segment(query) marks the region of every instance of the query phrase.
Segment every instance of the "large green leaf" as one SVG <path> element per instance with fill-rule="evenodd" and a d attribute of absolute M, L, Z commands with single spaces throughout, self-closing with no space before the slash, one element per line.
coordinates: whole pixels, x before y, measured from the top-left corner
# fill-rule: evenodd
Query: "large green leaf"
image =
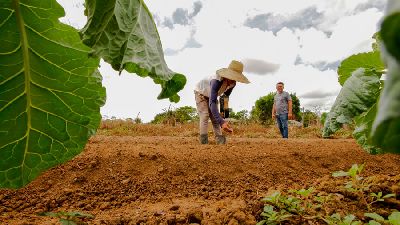
<path fill-rule="evenodd" d="M 343 86 L 346 80 L 350 77 L 353 72 L 359 68 L 363 68 L 367 70 L 371 70 L 377 74 L 382 74 L 385 67 L 380 57 L 380 52 L 378 51 L 374 51 L 372 52 L 362 53 L 354 55 L 353 55 L 342 61 L 338 69 L 338 75 L 339 83 Z"/>
<path fill-rule="evenodd" d="M 382 149 L 381 149 L 377 147 L 372 144 L 372 141 L 370 136 L 373 122 L 377 113 L 377 104 L 375 103 L 369 110 L 356 117 L 354 119 L 356 127 L 353 133 L 353 135 L 359 145 L 361 145 L 364 149 L 366 151 L 372 154 L 378 154 L 383 152 Z"/>
<path fill-rule="evenodd" d="M 99 59 L 88 59 L 90 49 L 82 44 L 77 30 L 69 26 L 60 23 L 58 19 L 64 15 L 64 9 L 54 0 L 0 0 L 0 7 L 0 153 L 0 188 L 16 188 L 21 187 L 31 181 L 46 169 L 70 159 L 82 151 L 89 137 L 95 133 L 101 118 L 99 108 L 105 103 L 105 90 L 102 86 L 101 77 L 97 70 Z"/>
<path fill-rule="evenodd" d="M 368 110 L 377 100 L 377 96 L 379 96 L 380 86 L 380 77 L 371 71 L 366 71 L 363 67 L 354 72 L 350 78 L 345 82 L 330 111 L 324 125 L 323 133 L 323 137 L 328 137 L 341 128 L 342 124 L 348 124 L 352 122 L 353 118 Z"/>
<path fill-rule="evenodd" d="M 400 61 L 395 59 L 400 51 L 400 36 L 398 35 L 399 31 L 400 11 L 400 1 L 389 1 L 387 9 L 392 13 L 383 21 L 381 31 L 384 44 L 382 48 L 382 54 L 388 67 L 387 79 L 378 104 L 378 113 L 372 128 L 372 135 L 374 143 L 386 152 L 400 153 L 400 75 Z"/>
<path fill-rule="evenodd" d="M 161 85 L 162 90 L 158 98 L 169 98 L 174 102 L 180 101 L 177 92 L 181 91 L 186 83 L 185 76 L 175 73 L 168 68 L 166 64 L 160 38 L 151 14 L 142 0 L 86 0 L 86 13 L 88 17 L 88 21 L 82 31 L 82 35 L 84 43 L 93 48 L 93 54 L 102 58 L 107 62 L 110 63 L 115 70 L 120 71 L 125 70 L 143 77 L 150 76 L 156 83 Z"/>

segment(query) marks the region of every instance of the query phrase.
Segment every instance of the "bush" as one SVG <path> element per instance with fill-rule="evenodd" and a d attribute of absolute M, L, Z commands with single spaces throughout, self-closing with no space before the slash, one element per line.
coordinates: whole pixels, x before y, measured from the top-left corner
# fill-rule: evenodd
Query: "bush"
<path fill-rule="evenodd" d="M 274 97 L 276 93 L 277 92 L 270 92 L 268 95 L 261 97 L 255 102 L 255 106 L 253 106 L 251 113 L 251 119 L 254 119 L 265 125 L 269 125 L 274 123 L 274 121 L 271 117 L 272 110 L 274 102 Z M 300 121 L 301 121 L 300 106 L 300 101 L 297 97 L 295 93 L 291 93 L 290 95 L 292 99 L 292 112 L 295 120 Z"/>

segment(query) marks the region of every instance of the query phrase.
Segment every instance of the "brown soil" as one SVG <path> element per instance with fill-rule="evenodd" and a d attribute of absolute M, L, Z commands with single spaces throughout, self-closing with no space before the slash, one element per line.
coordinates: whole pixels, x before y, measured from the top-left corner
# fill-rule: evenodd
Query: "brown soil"
<path fill-rule="evenodd" d="M 0 224 L 57 224 L 58 219 L 36 216 L 40 212 L 78 211 L 92 214 L 96 217 L 85 221 L 91 224 L 256 224 L 263 205 L 259 200 L 272 190 L 324 185 L 325 181 L 331 177 L 331 172 L 350 168 L 352 164 L 366 163 L 365 176 L 376 175 L 394 177 L 400 173 L 400 155 L 368 155 L 351 139 L 342 139 L 294 138 L 286 140 L 275 138 L 252 138 L 236 136 L 229 137 L 227 145 L 215 145 L 212 139 L 210 145 L 200 145 L 194 135 L 180 136 L 112 136 L 98 135 L 91 138 L 83 153 L 71 161 L 50 170 L 45 173 L 26 187 L 19 190 L 0 190 Z"/>

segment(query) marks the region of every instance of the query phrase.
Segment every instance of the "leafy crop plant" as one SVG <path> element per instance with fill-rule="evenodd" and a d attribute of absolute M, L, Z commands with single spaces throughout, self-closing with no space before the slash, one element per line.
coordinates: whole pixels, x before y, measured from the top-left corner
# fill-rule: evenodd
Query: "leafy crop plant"
<path fill-rule="evenodd" d="M 102 77 L 97 69 L 101 58 L 119 72 L 125 70 L 143 77 L 150 76 L 156 84 L 161 84 L 162 90 L 158 98 L 168 98 L 174 102 L 180 101 L 177 93 L 184 88 L 186 77 L 172 71 L 166 65 L 159 36 L 151 14 L 142 0 L 86 0 L 85 4 L 88 21 L 86 25 L 80 32 L 72 27 L 59 22 L 59 18 L 64 16 L 64 9 L 54 0 L 0 0 L 0 175 L 0 188 L 20 188 L 34 179 L 43 171 L 69 160 L 81 152 L 91 135 L 95 134 L 101 120 L 100 109 L 106 98 L 105 90 L 101 83 Z"/>
<path fill-rule="evenodd" d="M 339 83 L 343 86 L 336 100 L 329 113 L 324 126 L 323 137 L 328 137 L 334 133 L 344 124 L 355 123 L 356 126 L 353 135 L 359 144 L 367 151 L 373 154 L 380 153 L 400 153 L 400 54 L 400 1 L 394 0 L 389 0 L 388 2 L 386 15 L 382 23 L 380 32 L 373 36 L 377 42 L 373 46 L 373 52 L 363 53 L 351 56 L 343 61 L 338 69 L 339 79 Z M 385 73 L 387 78 L 383 81 L 381 77 Z"/>

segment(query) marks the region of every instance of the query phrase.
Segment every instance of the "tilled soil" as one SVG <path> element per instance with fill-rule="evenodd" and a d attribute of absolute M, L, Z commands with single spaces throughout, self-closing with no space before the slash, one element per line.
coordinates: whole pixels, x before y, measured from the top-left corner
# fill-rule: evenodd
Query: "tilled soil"
<path fill-rule="evenodd" d="M 304 187 L 317 184 L 331 176 L 332 171 L 346 170 L 356 163 L 366 165 L 365 175 L 376 175 L 395 176 L 400 173 L 400 155 L 370 155 L 365 152 L 351 139 L 287 139 L 245 138 L 231 137 L 227 145 L 215 145 L 212 139 L 210 145 L 200 145 L 195 137 L 148 136 L 144 137 L 118 136 L 104 136 L 98 135 L 91 138 L 83 153 L 72 160 L 46 172 L 26 187 L 18 190 L 0 190 L 0 224 L 57 224 L 57 219 L 49 217 L 40 217 L 35 214 L 42 212 L 78 211 L 92 214 L 96 218 L 84 220 L 90 224 L 256 224 L 263 205 L 259 200 L 272 190 Z"/>

